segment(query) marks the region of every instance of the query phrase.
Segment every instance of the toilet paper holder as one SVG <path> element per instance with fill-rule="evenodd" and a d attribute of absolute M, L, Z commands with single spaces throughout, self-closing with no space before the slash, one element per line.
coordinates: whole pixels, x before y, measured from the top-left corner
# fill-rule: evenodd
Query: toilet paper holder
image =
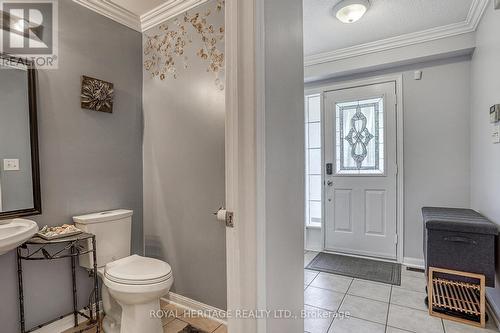
<path fill-rule="evenodd" d="M 217 221 L 224 222 L 226 226 L 227 227 L 233 228 L 234 227 L 234 223 L 233 216 L 234 218 L 234 213 L 230 211 L 228 211 L 222 206 L 221 206 L 218 211 L 213 214 L 217 217 Z"/>

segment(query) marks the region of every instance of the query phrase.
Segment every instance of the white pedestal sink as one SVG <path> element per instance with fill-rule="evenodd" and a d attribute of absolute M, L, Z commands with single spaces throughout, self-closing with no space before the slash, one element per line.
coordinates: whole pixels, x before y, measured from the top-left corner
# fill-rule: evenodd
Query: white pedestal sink
<path fill-rule="evenodd" d="M 13 219 L 11 220 L 1 221 L 0 228 L 0 255 L 4 254 L 16 248 L 32 237 L 33 235 L 37 233 L 39 229 L 37 223 L 33 221 L 25 219 Z"/>

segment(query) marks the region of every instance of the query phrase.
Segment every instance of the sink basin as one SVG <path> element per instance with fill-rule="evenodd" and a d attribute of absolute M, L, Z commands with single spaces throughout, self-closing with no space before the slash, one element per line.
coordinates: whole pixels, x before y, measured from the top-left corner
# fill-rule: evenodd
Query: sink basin
<path fill-rule="evenodd" d="M 37 233 L 39 229 L 37 223 L 33 221 L 25 219 L 13 219 L 6 223 L 0 224 L 0 255 L 4 254 L 16 248 L 32 237 L 33 235 Z"/>

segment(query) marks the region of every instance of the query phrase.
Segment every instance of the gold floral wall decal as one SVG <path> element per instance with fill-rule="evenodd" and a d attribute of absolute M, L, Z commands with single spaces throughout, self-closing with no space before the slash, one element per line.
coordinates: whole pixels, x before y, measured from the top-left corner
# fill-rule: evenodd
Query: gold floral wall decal
<path fill-rule="evenodd" d="M 196 51 L 196 57 L 208 63 L 206 71 L 215 74 L 215 85 L 222 90 L 224 89 L 224 54 L 223 50 L 224 34 L 224 26 L 215 26 L 207 21 L 212 15 L 223 15 L 225 0 L 218 0 L 214 2 L 213 10 L 209 8 L 203 13 L 198 12 L 191 14 L 189 11 L 184 13 L 181 18 L 176 18 L 172 21 L 159 25 L 156 33 L 152 35 L 145 35 L 144 56 L 145 54 L 144 66 L 147 71 L 151 73 L 152 77 L 162 80 L 169 78 L 177 79 L 178 74 L 179 64 L 185 69 L 189 69 L 189 63 L 190 59 L 187 53 L 187 46 L 193 43 L 193 38 L 200 39 L 202 47 Z"/>

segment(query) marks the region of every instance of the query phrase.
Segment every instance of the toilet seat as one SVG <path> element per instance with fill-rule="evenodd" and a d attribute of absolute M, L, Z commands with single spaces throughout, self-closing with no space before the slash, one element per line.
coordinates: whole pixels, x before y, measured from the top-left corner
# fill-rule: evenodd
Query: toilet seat
<path fill-rule="evenodd" d="M 104 273 L 105 278 L 110 281 L 115 283 L 127 285 L 150 285 L 164 282 L 172 278 L 172 271 L 170 265 L 160 260 L 144 257 L 137 255 L 132 255 L 109 263 L 105 266 Z"/>

